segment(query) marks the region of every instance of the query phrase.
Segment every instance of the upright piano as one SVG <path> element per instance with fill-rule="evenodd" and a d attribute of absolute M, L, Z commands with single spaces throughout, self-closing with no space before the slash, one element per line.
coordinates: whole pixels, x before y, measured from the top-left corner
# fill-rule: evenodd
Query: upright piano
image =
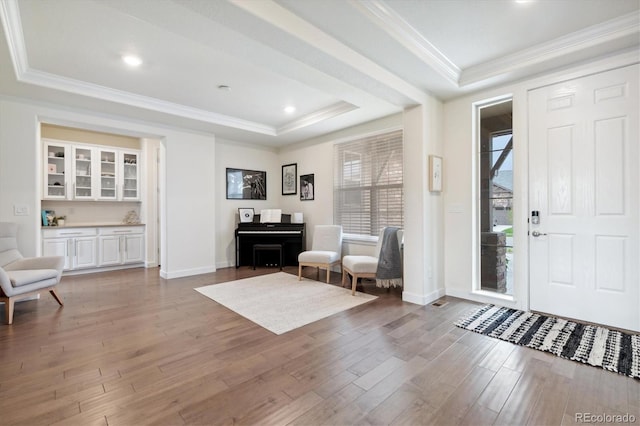
<path fill-rule="evenodd" d="M 253 222 L 239 223 L 235 231 L 236 257 L 236 267 L 253 265 L 253 244 L 282 244 L 284 266 L 297 266 L 298 253 L 306 250 L 305 223 L 290 223 L 290 215 L 283 215 L 281 223 L 260 223 L 259 215 L 255 215 Z M 278 253 L 265 251 L 260 254 L 255 262 L 259 265 L 279 264 Z"/>

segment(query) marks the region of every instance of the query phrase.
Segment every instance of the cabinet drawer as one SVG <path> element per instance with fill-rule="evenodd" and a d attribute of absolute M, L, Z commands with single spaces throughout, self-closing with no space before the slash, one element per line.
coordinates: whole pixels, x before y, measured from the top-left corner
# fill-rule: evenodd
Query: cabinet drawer
<path fill-rule="evenodd" d="M 116 235 L 144 234 L 144 226 L 123 226 L 121 227 L 103 227 L 99 228 L 99 234 L 107 236 Z"/>
<path fill-rule="evenodd" d="M 42 229 L 42 238 L 70 238 L 86 236 L 96 236 L 98 233 L 96 228 L 74 228 L 62 227 L 64 228 L 50 229 Z"/>

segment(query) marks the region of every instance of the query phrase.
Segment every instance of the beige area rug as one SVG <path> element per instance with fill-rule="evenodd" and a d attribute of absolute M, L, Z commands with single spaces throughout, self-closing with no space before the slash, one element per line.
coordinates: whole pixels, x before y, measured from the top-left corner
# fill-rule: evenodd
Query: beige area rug
<path fill-rule="evenodd" d="M 307 279 L 298 282 L 297 276 L 282 272 L 265 275 L 224 283 L 195 288 L 195 290 L 221 304 L 246 318 L 276 334 L 282 334 L 299 327 L 368 302 L 378 297 L 358 292 L 354 296 L 351 295 L 351 290 L 320 282 Z"/>

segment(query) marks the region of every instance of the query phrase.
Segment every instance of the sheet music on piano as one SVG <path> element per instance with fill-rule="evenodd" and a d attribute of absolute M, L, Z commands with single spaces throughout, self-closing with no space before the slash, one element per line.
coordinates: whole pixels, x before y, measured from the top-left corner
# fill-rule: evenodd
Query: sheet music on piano
<path fill-rule="evenodd" d="M 262 209 L 260 212 L 260 223 L 281 223 L 282 210 L 280 209 Z"/>

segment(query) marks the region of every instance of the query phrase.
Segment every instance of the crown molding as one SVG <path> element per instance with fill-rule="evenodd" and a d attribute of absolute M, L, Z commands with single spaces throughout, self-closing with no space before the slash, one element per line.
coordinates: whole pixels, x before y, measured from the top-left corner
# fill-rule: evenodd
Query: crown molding
<path fill-rule="evenodd" d="M 274 127 L 233 117 L 144 96 L 134 94 L 41 71 L 32 69 L 28 65 L 28 56 L 21 23 L 18 5 L 16 0 L 0 0 L 0 17 L 7 36 L 9 49 L 17 80 L 21 82 L 80 95 L 141 108 L 200 121 L 272 136 L 277 135 Z"/>
<path fill-rule="evenodd" d="M 131 93 L 56 75 L 36 70 L 29 69 L 18 77 L 19 81 L 40 86 L 103 100 L 141 108 L 205 122 L 272 136 L 276 135 L 274 127 L 266 125 L 183 105 Z"/>
<path fill-rule="evenodd" d="M 277 129 L 277 135 L 279 135 L 303 128 L 335 117 L 359 108 L 355 105 L 342 101 L 301 117 L 284 125 Z"/>
<path fill-rule="evenodd" d="M 551 60 L 565 56 L 626 37 L 640 34 L 640 16 L 636 11 L 587 28 L 536 46 L 490 61 L 463 69 L 458 86 L 462 87 L 516 71 L 523 70 Z"/>
<path fill-rule="evenodd" d="M 450 82 L 457 86 L 461 73 L 460 69 L 412 26 L 391 8 L 386 5 L 383 0 L 368 0 L 370 1 L 352 2 L 352 5 L 376 25 L 395 39 L 403 46 L 430 67 Z"/>
<path fill-rule="evenodd" d="M 17 0 L 0 0 L 0 16 L 8 44 L 9 51 L 16 76 L 22 75 L 28 68 L 28 64 L 25 44 Z"/>
<path fill-rule="evenodd" d="M 0 0 L 0 17 L 8 41 L 10 54 L 17 80 L 24 83 L 131 106 L 204 122 L 270 136 L 276 136 L 312 125 L 358 108 L 347 102 L 341 102 L 307 115 L 289 123 L 277 129 L 273 126 L 241 119 L 234 117 L 166 101 L 151 97 L 139 95 L 38 70 L 29 67 L 26 45 L 24 39 L 17 0 Z"/>

